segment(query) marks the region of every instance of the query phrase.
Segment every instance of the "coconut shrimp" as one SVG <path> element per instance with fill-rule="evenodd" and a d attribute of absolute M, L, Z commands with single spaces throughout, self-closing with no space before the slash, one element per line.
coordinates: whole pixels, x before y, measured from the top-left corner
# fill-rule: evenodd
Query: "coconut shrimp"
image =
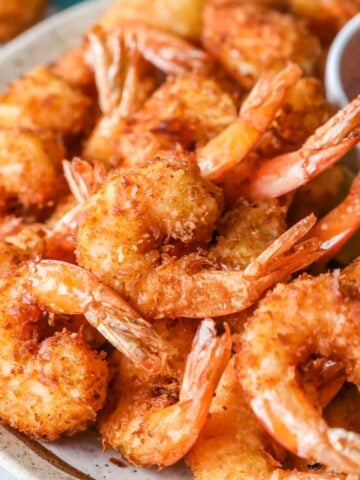
<path fill-rule="evenodd" d="M 302 471 L 282 467 L 280 460 L 283 454 L 279 446 L 275 444 L 258 421 L 247 402 L 243 391 L 236 376 L 234 359 L 232 359 L 225 371 L 218 387 L 210 409 L 210 414 L 197 440 L 185 460 L 194 474 L 194 480 L 228 480 L 232 479 L 281 480 L 295 480 L 299 479 L 318 480 L 345 480 L 346 476 L 328 472 L 312 470 L 311 465 L 303 466 Z M 219 459 L 227 458 L 227 462 L 219 462 Z"/>
<path fill-rule="evenodd" d="M 117 164 L 121 158 L 130 159 L 134 163 L 133 157 L 140 158 L 150 154 L 156 154 L 165 149 L 173 149 L 177 143 L 193 146 L 201 132 L 205 138 L 219 132 L 236 118 L 235 107 L 230 97 L 213 81 L 198 73 L 183 73 L 180 77 L 169 78 L 136 115 L 132 115 L 155 88 L 155 77 L 146 71 L 139 55 L 141 52 L 138 37 L 134 34 L 131 38 L 122 31 L 106 33 L 97 27 L 89 34 L 91 58 L 96 77 L 100 104 L 103 116 L 87 143 L 83 156 L 90 161 L 99 160 L 104 163 Z M 170 69 L 165 65 L 160 65 L 165 72 Z M 121 122 L 124 117 L 129 118 Z M 157 53 L 155 48 L 154 57 Z"/>
<path fill-rule="evenodd" d="M 15 199 L 25 207 L 37 206 L 41 208 L 54 202 L 66 189 L 65 180 L 61 174 L 62 170 L 61 163 L 65 153 L 64 145 L 60 139 L 48 132 L 34 131 L 19 129 L 0 129 L 0 185 L 5 199 Z"/>
<path fill-rule="evenodd" d="M 360 139 L 360 96 L 359 96 L 333 116 L 310 137 L 299 150 L 281 155 L 266 161 L 262 162 L 242 189 L 242 194 L 247 197 L 253 199 L 268 197 L 278 197 L 296 189 L 317 176 L 347 153 Z"/>
<path fill-rule="evenodd" d="M 177 149 L 196 150 L 197 160 L 204 176 L 214 179 L 222 177 L 236 164 L 241 163 L 251 149 L 255 147 L 272 121 L 277 111 L 282 104 L 288 91 L 296 82 L 302 73 L 296 65 L 290 65 L 276 75 L 259 81 L 242 106 L 238 117 L 232 99 L 228 93 L 224 92 L 214 80 L 194 74 L 168 79 L 152 96 L 136 114 L 126 119 L 122 125 L 117 125 L 111 134 L 112 140 L 111 147 L 114 151 L 112 163 L 117 164 L 121 161 L 129 165 L 134 165 L 162 152 L 173 151 Z M 103 148 L 104 140 L 95 135 L 85 150 L 85 158 L 103 160 L 97 155 L 103 149 L 108 156 L 109 137 Z M 245 163 L 244 169 L 248 172 L 249 166 Z"/>
<path fill-rule="evenodd" d="M 148 466 L 156 465 L 167 466 L 174 464 L 186 454 L 194 443 L 206 420 L 215 389 L 230 358 L 231 338 L 227 325 L 225 323 L 225 333 L 220 337 L 216 336 L 215 323 L 211 320 L 202 320 L 194 339 L 184 367 L 184 346 L 187 353 L 188 338 L 194 326 L 179 321 L 175 326 L 161 327 L 169 342 L 172 354 L 170 359 L 172 363 L 169 374 L 165 377 L 150 379 L 139 375 L 135 369 L 120 359 L 115 380 L 116 397 L 115 406 L 110 403 L 110 407 L 100 418 L 99 425 L 104 445 L 120 450 L 125 457 L 134 464 Z M 177 390 L 179 382 L 181 384 L 179 393 Z"/>
<path fill-rule="evenodd" d="M 171 151 L 180 147 L 189 150 L 197 149 L 198 161 L 204 175 L 216 178 L 226 173 L 227 167 L 241 161 L 251 149 L 257 144 L 283 102 L 287 93 L 300 77 L 302 71 L 295 65 L 290 65 L 273 77 L 261 78 L 243 105 L 237 119 L 233 99 L 212 79 L 194 73 L 168 79 L 150 98 L 135 115 L 127 115 L 141 103 L 142 95 L 139 102 L 139 91 L 143 90 L 138 71 L 139 62 L 136 54 L 139 44 L 136 36 L 132 49 L 127 50 L 121 45 L 119 33 L 107 34 L 97 27 L 89 36 L 93 63 L 97 80 L 101 105 L 104 116 L 89 139 L 84 151 L 84 158 L 90 161 L 100 160 L 105 164 L 118 165 L 121 161 L 132 165 L 165 151 Z"/>
<path fill-rule="evenodd" d="M 358 473 L 360 468 L 359 445 L 360 440 L 357 434 L 340 429 L 330 428 L 322 418 L 319 412 L 300 388 L 295 369 L 315 353 L 334 359 L 343 364 L 349 380 L 359 387 L 359 342 L 356 323 L 360 312 L 358 279 L 360 264 L 359 260 L 339 274 L 338 271 L 314 277 L 304 276 L 287 285 L 279 285 L 262 300 L 242 335 L 241 352 L 237 357 L 237 371 L 243 387 L 250 399 L 251 406 L 254 412 L 270 433 L 285 447 L 299 456 L 314 460 L 346 473 Z"/>
<path fill-rule="evenodd" d="M 30 26 L 41 18 L 45 10 L 46 0 L 27 0 L 26 4 L 25 6 L 23 0 L 8 0 L 5 2 L 1 2 L 0 9 L 0 42 L 4 42 L 9 40 Z"/>
<path fill-rule="evenodd" d="M 38 67 L 11 84 L 6 92 L 0 96 L 0 128 L 15 128 L 48 131 L 66 136 L 76 135 L 84 129 L 88 121 L 90 101 L 82 92 L 74 88 L 52 73 L 48 67 Z"/>
<path fill-rule="evenodd" d="M 321 54 L 321 49 L 317 38 L 311 35 L 303 21 L 290 15 L 281 13 L 261 5 L 253 3 L 233 0 L 225 1 L 212 0 L 206 3 L 203 22 L 202 40 L 206 48 L 237 81 L 247 90 L 251 89 L 257 80 L 266 73 L 270 72 L 275 73 L 284 68 L 289 61 L 299 64 L 306 75 L 313 75 L 317 69 Z"/>
<path fill-rule="evenodd" d="M 308 217 L 278 238 L 242 271 L 222 270 L 208 258 L 195 253 L 176 259 L 162 257 L 162 249 L 170 240 L 187 245 L 209 242 L 220 216 L 222 208 L 221 190 L 202 177 L 197 166 L 186 157 L 175 157 L 164 159 L 155 159 L 147 165 L 130 169 L 118 170 L 109 176 L 101 190 L 90 197 L 83 207 L 83 220 L 79 227 L 77 238 L 77 256 L 79 264 L 91 271 L 136 306 L 139 311 L 152 318 L 169 317 L 200 317 L 226 315 L 246 308 L 256 301 L 263 291 L 290 273 L 306 266 L 319 256 L 318 242 L 314 239 L 295 246 L 314 224 L 316 218 Z"/>
<path fill-rule="evenodd" d="M 31 436 L 43 439 L 54 440 L 64 433 L 70 435 L 87 428 L 88 424 L 95 420 L 97 412 L 103 405 L 105 401 L 109 376 L 107 366 L 102 355 L 91 350 L 84 340 L 81 333 L 73 334 L 65 330 L 57 333 L 53 337 L 44 338 L 46 330 L 45 310 L 55 311 L 60 298 L 52 298 L 48 282 L 46 299 L 41 290 L 48 281 L 44 277 L 38 284 L 33 276 L 31 280 L 28 275 L 34 267 L 26 263 L 15 274 L 3 279 L 0 291 L 1 314 L 0 318 L 1 340 L 2 344 L 0 358 L 0 416 L 2 421 Z M 68 304 L 62 310 L 72 314 L 74 309 L 81 308 L 84 299 L 80 290 L 68 289 Z M 50 278 L 53 288 L 56 284 L 58 277 Z M 99 315 L 102 310 L 99 304 L 97 308 Z M 41 298 L 37 298 L 38 288 Z"/>

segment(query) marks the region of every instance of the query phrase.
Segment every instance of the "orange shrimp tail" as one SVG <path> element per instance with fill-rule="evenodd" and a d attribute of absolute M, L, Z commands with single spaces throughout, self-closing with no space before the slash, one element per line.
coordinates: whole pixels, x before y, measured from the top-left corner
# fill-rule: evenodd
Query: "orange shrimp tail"
<path fill-rule="evenodd" d="M 194 338 L 191 352 L 187 360 L 180 395 L 180 401 L 184 401 L 198 397 L 198 392 L 204 389 L 205 384 L 207 390 L 215 391 L 217 385 L 230 359 L 232 342 L 230 330 L 228 324 L 224 323 L 225 333 L 220 337 L 216 337 L 216 331 L 214 321 L 210 319 L 205 319 L 202 322 Z"/>
<path fill-rule="evenodd" d="M 327 168 L 332 165 L 350 150 L 354 145 L 360 141 L 360 95 L 326 123 L 318 129 L 305 143 L 302 148 L 297 151 L 282 155 L 269 160 L 262 164 L 244 186 L 244 195 L 253 200 L 269 197 L 278 197 L 294 190 L 317 176 Z"/>
<path fill-rule="evenodd" d="M 71 162 L 67 160 L 63 160 L 63 172 L 71 192 L 75 198 L 77 202 L 81 205 L 89 198 L 91 194 L 95 193 L 100 185 L 104 182 L 107 174 L 105 166 L 99 162 L 95 162 L 93 165 L 79 158 L 75 157 Z"/>
<path fill-rule="evenodd" d="M 231 125 L 198 152 L 198 163 L 203 175 L 213 180 L 219 181 L 224 178 L 229 171 L 234 169 L 257 145 L 265 131 L 272 121 L 276 113 L 281 106 L 289 89 L 294 85 L 301 75 L 301 68 L 293 63 L 272 78 L 261 78 L 256 84 L 243 104 L 237 121 Z"/>
<path fill-rule="evenodd" d="M 25 265 L 24 270 L 33 295 L 39 303 L 49 303 L 49 296 L 51 292 L 51 302 L 47 310 L 59 314 L 83 314 L 89 323 L 101 333 L 111 344 L 139 366 L 147 370 L 151 373 L 158 373 L 163 371 L 166 363 L 166 348 L 161 339 L 149 324 L 118 295 L 108 287 L 103 285 L 90 273 L 77 266 L 60 261 L 48 260 L 43 260 L 39 262 L 32 262 Z"/>
<path fill-rule="evenodd" d="M 323 266 L 332 258 L 333 258 L 351 236 L 355 234 L 360 229 L 360 174 L 358 174 L 355 179 L 347 196 L 340 205 L 333 210 L 321 220 L 317 224 L 312 231 L 311 234 L 321 239 L 322 243 L 321 247 L 325 251 L 318 263 L 318 267 Z"/>

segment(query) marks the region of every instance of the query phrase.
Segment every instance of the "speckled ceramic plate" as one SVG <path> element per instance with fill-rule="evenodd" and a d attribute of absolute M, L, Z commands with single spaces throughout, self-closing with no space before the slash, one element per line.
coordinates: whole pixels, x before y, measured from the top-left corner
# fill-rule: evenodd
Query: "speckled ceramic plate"
<path fill-rule="evenodd" d="M 110 451 L 102 452 L 100 443 L 95 431 L 88 431 L 70 438 L 65 438 L 57 442 L 41 444 L 8 428 L 0 426 L 0 464 L 20 480 L 72 480 L 76 479 L 101 480 L 189 480 L 191 475 L 183 463 L 173 468 L 160 471 L 147 469 L 137 469 L 123 461 L 118 462 L 120 455 Z M 5 89 L 7 84 L 36 65 L 46 63 L 54 59 L 63 51 L 79 42 L 84 31 L 92 25 L 110 2 L 106 0 L 99 0 L 84 3 L 55 15 L 34 27 L 10 43 L 0 49 L 0 90 Z"/>

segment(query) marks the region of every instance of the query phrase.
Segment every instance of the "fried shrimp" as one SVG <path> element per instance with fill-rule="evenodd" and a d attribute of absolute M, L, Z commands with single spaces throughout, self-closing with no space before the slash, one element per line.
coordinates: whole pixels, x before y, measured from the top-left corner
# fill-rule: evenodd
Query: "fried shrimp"
<path fill-rule="evenodd" d="M 247 185 L 244 185 L 243 194 L 252 199 L 257 199 L 267 197 L 278 197 L 296 189 L 317 176 L 347 153 L 360 139 L 360 96 L 359 96 L 337 113 L 327 122 L 316 130 L 314 134 L 310 137 L 299 150 L 281 155 L 261 163 L 249 180 Z"/>
<path fill-rule="evenodd" d="M 162 249 L 170 240 L 189 245 L 201 242 L 204 246 L 209 241 L 219 219 L 222 207 L 221 190 L 202 177 L 195 163 L 184 156 L 165 159 L 156 159 L 144 166 L 131 169 L 118 170 L 109 176 L 101 190 L 90 197 L 83 207 L 83 219 L 78 231 L 77 257 L 80 265 L 94 273 L 136 306 L 139 311 L 152 318 L 185 316 L 197 318 L 229 314 L 246 308 L 256 301 L 262 292 L 287 275 L 306 266 L 319 257 L 318 243 L 315 239 L 296 245 L 316 221 L 312 216 L 308 217 L 278 238 L 243 270 L 222 270 L 207 258 L 194 253 L 177 259 L 162 255 Z"/>
<path fill-rule="evenodd" d="M 0 186 L 6 199 L 15 199 L 24 207 L 36 206 L 40 208 L 57 200 L 60 194 L 66 191 L 66 184 L 62 174 L 61 162 L 65 153 L 64 146 L 60 138 L 46 132 L 15 129 L 0 129 Z"/>
<path fill-rule="evenodd" d="M 276 457 L 280 447 L 274 443 L 252 412 L 237 378 L 233 359 L 229 364 L 224 373 L 217 389 L 216 394 L 212 403 L 209 416 L 197 441 L 188 454 L 186 461 L 194 475 L 194 480 L 230 480 L 234 479 L 243 480 L 345 480 L 347 476 L 329 472 L 311 470 L 310 464 L 301 471 L 283 468 Z M 226 459 L 226 462 L 219 462 L 219 459 Z"/>
<path fill-rule="evenodd" d="M 237 371 L 243 387 L 249 396 L 252 409 L 266 428 L 283 446 L 300 456 L 311 459 L 347 473 L 358 473 L 360 461 L 359 450 L 360 440 L 357 434 L 340 429 L 330 428 L 321 417 L 320 413 L 309 400 L 299 386 L 295 369 L 315 353 L 335 360 L 343 364 L 349 380 L 359 387 L 359 341 L 356 324 L 360 312 L 359 295 L 359 272 L 360 262 L 357 261 L 339 275 L 339 271 L 314 277 L 305 276 L 287 285 L 279 285 L 262 300 L 242 335 L 241 352 L 237 357 Z"/>
<path fill-rule="evenodd" d="M 172 150 L 178 144 L 191 149 L 218 134 L 236 118 L 236 109 L 230 96 L 222 90 L 216 82 L 198 72 L 179 71 L 180 76 L 168 77 L 166 82 L 156 91 L 139 111 L 139 107 L 155 87 L 152 77 L 143 72 L 143 65 L 139 56 L 141 52 L 138 37 L 134 35 L 131 39 L 121 31 L 107 33 L 98 28 L 89 34 L 92 63 L 96 76 L 100 105 L 104 116 L 100 121 L 87 143 L 83 156 L 90 161 L 99 160 L 106 164 L 117 164 L 121 161 L 134 163 L 163 150 Z M 160 65 L 164 71 L 173 70 L 176 66 L 171 66 L 171 58 L 167 57 L 170 66 Z M 158 52 L 155 47 L 151 61 L 156 65 Z"/>
<path fill-rule="evenodd" d="M 120 359 L 119 370 L 115 379 L 117 397 L 115 406 L 109 408 L 100 418 L 99 425 L 104 445 L 120 450 L 125 457 L 134 464 L 148 466 L 156 465 L 167 466 L 174 464 L 187 453 L 196 440 L 206 420 L 215 389 L 230 358 L 231 338 L 227 325 L 225 325 L 225 332 L 221 337 L 217 337 L 214 322 L 210 320 L 203 320 L 198 329 L 184 367 L 182 367 L 185 351 L 178 348 L 184 343 L 183 334 L 187 338 L 193 327 L 183 326 L 181 322 L 166 332 L 166 328 L 161 328 L 169 336 L 170 331 L 176 334 L 168 339 L 173 351 L 171 373 L 167 378 L 151 380 L 140 375 Z M 180 392 L 175 391 L 173 386 L 180 378 L 172 378 L 172 374 L 182 377 Z"/>
<path fill-rule="evenodd" d="M 78 134 L 87 124 L 90 105 L 90 100 L 81 91 L 74 88 L 52 73 L 48 67 L 38 67 L 23 77 L 13 82 L 5 93 L 0 96 L 0 128 L 14 128 L 49 131 L 66 136 Z"/>
<path fill-rule="evenodd" d="M 251 89 L 257 80 L 266 73 L 276 73 L 285 67 L 289 61 L 299 64 L 306 75 L 313 75 L 316 71 L 320 59 L 321 49 L 317 38 L 310 34 L 304 22 L 290 15 L 281 13 L 253 2 L 246 2 L 239 0 L 212 0 L 206 3 L 203 22 L 202 40 L 207 50 L 217 58 L 223 67 L 247 90 Z"/>
<path fill-rule="evenodd" d="M 52 283 L 52 288 L 47 289 L 46 299 L 40 294 L 41 301 L 37 298 L 38 288 L 42 286 L 27 276 L 34 267 L 29 264 L 24 266 L 15 274 L 3 279 L 0 291 L 1 314 L 0 319 L 1 339 L 0 368 L 0 417 L 2 421 L 31 436 L 43 439 L 54 440 L 64 433 L 69 435 L 87 428 L 88 424 L 95 420 L 98 410 L 103 406 L 106 397 L 108 380 L 108 368 L 102 356 L 91 350 L 84 340 L 81 333 L 73 334 L 65 330 L 45 339 L 46 329 L 45 311 L 54 311 L 56 300 L 50 295 L 57 281 L 56 277 L 42 280 L 42 285 Z M 82 304 L 83 300 L 81 290 L 68 290 L 68 298 L 67 313 L 72 313 L 71 302 Z M 99 315 L 102 309 L 100 304 L 98 308 Z"/>
<path fill-rule="evenodd" d="M 260 80 L 245 101 L 237 119 L 233 99 L 214 80 L 199 73 L 183 74 L 174 78 L 169 77 L 166 81 L 136 113 L 136 107 L 140 105 L 139 94 L 143 84 L 139 76 L 138 39 L 134 36 L 132 47 L 125 48 L 118 31 L 108 34 L 97 27 L 90 35 L 90 48 L 98 86 L 100 103 L 104 115 L 85 146 L 84 158 L 90 161 L 100 160 L 106 165 L 117 165 L 121 162 L 132 166 L 162 152 L 173 151 L 180 148 L 197 152 L 198 162 L 204 175 L 217 179 L 224 176 L 229 168 L 233 168 L 234 163 L 240 163 L 249 151 L 255 147 L 281 107 L 290 88 L 294 86 L 301 74 L 301 69 L 292 63 L 277 74 Z M 156 49 L 152 61 L 156 65 Z M 129 115 L 132 109 L 135 115 Z M 166 72 L 166 64 L 162 67 Z"/>

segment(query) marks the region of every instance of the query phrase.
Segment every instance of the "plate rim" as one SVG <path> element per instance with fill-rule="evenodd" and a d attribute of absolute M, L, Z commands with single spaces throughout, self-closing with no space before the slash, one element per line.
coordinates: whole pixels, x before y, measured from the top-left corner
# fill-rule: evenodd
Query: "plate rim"
<path fill-rule="evenodd" d="M 35 440 L 4 425 L 0 425 L 0 465 L 19 480 L 93 480 L 90 476 L 74 468 Z M 13 60 L 26 45 L 34 43 L 41 39 L 68 22 L 74 23 L 78 19 L 90 13 L 94 14 L 99 13 L 110 4 L 111 0 L 88 0 L 57 13 L 43 20 L 0 48 L 0 67 L 5 63 Z M 43 64 L 48 63 L 45 58 Z"/>

